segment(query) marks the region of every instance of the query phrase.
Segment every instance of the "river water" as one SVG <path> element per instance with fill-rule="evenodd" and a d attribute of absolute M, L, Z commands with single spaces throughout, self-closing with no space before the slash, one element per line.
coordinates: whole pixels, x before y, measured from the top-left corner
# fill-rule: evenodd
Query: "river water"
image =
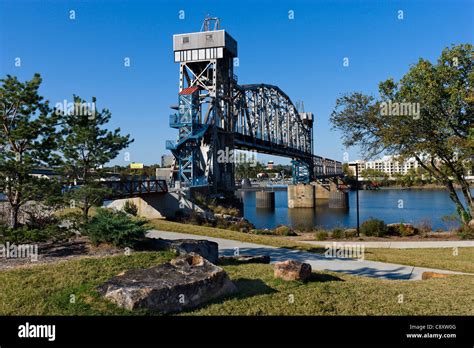
<path fill-rule="evenodd" d="M 433 230 L 440 229 L 451 229 L 454 222 L 443 222 L 441 217 L 455 213 L 455 208 L 446 191 L 441 189 L 384 189 L 377 191 L 359 191 L 360 223 L 372 217 L 383 220 L 388 223 L 402 222 L 416 224 L 425 221 L 429 223 Z M 275 191 L 275 210 L 264 210 L 256 208 L 255 191 L 240 192 L 244 203 L 244 217 L 254 224 L 258 228 L 273 228 L 280 224 L 298 226 L 313 227 L 317 226 L 325 228 L 342 227 L 356 227 L 357 223 L 356 210 L 356 192 L 349 192 L 349 202 L 350 206 L 349 210 L 329 209 L 327 203 L 319 204 L 315 209 L 305 208 L 298 208 L 288 209 L 287 204 L 287 190 Z"/>

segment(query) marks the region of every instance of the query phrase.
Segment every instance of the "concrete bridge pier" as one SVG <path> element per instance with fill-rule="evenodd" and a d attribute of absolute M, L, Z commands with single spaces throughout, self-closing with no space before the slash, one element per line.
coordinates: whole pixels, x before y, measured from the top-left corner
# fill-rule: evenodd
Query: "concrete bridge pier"
<path fill-rule="evenodd" d="M 349 196 L 348 192 L 343 191 L 338 189 L 338 185 L 337 184 L 339 180 L 338 178 L 334 178 L 336 179 L 330 181 L 329 200 L 329 208 L 342 209 L 348 209 L 349 207 Z"/>
<path fill-rule="evenodd" d="M 314 208 L 315 204 L 315 186 L 311 184 L 305 184 L 302 183 L 298 184 L 288 185 L 288 208 Z"/>
<path fill-rule="evenodd" d="M 328 187 L 318 182 L 314 182 L 310 184 L 298 184 L 288 185 L 288 208 L 313 208 L 321 203 L 326 204 L 327 201 L 329 208 L 341 209 L 345 209 L 349 208 L 348 193 L 343 191 L 339 190 L 336 181 L 331 180 Z"/>
<path fill-rule="evenodd" d="M 256 194 L 256 208 L 273 209 L 275 208 L 275 192 L 273 191 L 257 191 Z"/>

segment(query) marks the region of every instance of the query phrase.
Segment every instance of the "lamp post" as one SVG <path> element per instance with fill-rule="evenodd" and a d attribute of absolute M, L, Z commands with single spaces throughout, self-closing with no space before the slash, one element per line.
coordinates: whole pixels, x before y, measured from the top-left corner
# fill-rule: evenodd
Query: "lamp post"
<path fill-rule="evenodd" d="M 353 163 L 355 164 L 347 164 L 350 166 L 355 166 L 356 178 L 356 196 L 357 222 L 357 234 L 359 237 L 360 233 L 359 226 L 360 222 L 359 215 L 359 176 L 358 163 Z"/>

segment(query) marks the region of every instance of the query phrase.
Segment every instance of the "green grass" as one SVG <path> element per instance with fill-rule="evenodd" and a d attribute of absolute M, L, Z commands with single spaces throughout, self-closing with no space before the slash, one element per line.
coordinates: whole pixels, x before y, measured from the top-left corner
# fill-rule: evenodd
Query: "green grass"
<path fill-rule="evenodd" d="M 458 256 L 453 256 L 453 248 L 419 249 L 365 249 L 365 258 L 369 260 L 423 267 L 434 268 L 470 273 L 474 273 L 474 248 L 470 247 L 466 248 L 458 248 Z M 248 233 L 236 232 L 222 229 L 172 222 L 164 220 L 153 220 L 149 223 L 154 229 L 220 238 L 242 241 L 278 247 L 282 247 L 318 253 L 322 253 L 326 250 L 322 247 L 316 247 L 305 243 L 297 242 L 281 236 L 254 235 Z"/>
<path fill-rule="evenodd" d="M 225 300 L 220 300 L 193 311 L 179 314 L 184 315 L 392 315 L 474 315 L 473 300 L 474 276 L 451 276 L 447 278 L 422 281 L 392 281 L 353 276 L 338 273 L 322 272 L 314 273 L 309 282 L 286 282 L 273 278 L 273 267 L 269 265 L 254 265 L 223 266 L 238 288 L 238 293 Z M 0 272 L 0 315 L 116 315 L 155 314 L 144 311 L 132 312 L 120 309 L 100 297 L 95 291 L 95 287 L 111 277 L 127 269 L 150 267 L 166 261 L 172 257 L 172 253 L 156 252 L 148 252 L 100 258 L 79 259 Z M 76 296 L 76 303 L 70 303 L 71 294 Z M 398 303 L 400 293 L 405 297 L 403 303 Z M 289 303 L 290 295 L 294 296 L 294 303 Z"/>
<path fill-rule="evenodd" d="M 181 315 L 470 315 L 474 314 L 472 285 L 474 285 L 474 277 L 466 276 L 451 276 L 447 278 L 422 281 L 392 281 L 346 275 L 341 273 L 322 272 L 314 273 L 309 283 L 293 282 L 286 282 L 273 278 L 273 268 L 269 265 L 241 265 L 239 266 L 229 266 L 225 268 L 240 291 L 237 297 L 223 302 L 212 304 L 200 309 Z M 403 295 L 403 303 L 398 303 L 399 295 Z M 290 303 L 290 294 L 294 299 L 294 303 Z"/>
<path fill-rule="evenodd" d="M 370 260 L 416 266 L 421 267 L 435 268 L 463 272 L 474 274 L 474 247 L 467 247 L 465 248 L 457 248 L 457 255 L 454 254 L 453 248 L 407 249 L 366 249 L 365 257 Z"/>
<path fill-rule="evenodd" d="M 128 256 L 124 255 L 100 258 L 86 258 L 59 262 L 55 264 L 49 264 L 4 271 L 0 271 L 0 315 L 89 315 L 112 314 L 126 314 L 130 312 L 118 308 L 104 300 L 94 291 L 95 287 L 121 272 L 128 269 L 144 268 L 163 263 L 175 255 L 166 251 L 159 253 L 136 253 Z M 75 296 L 76 303 L 70 303 L 71 295 Z"/>

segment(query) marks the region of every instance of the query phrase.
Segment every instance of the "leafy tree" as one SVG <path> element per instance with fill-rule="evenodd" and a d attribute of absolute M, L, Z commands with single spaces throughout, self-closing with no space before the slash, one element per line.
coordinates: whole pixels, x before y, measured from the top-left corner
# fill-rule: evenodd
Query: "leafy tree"
<path fill-rule="evenodd" d="M 21 82 L 15 77 L 9 75 L 4 79 L 0 80 L 0 149 L 1 153 L 0 160 L 0 191 L 7 197 L 10 208 L 9 226 L 14 229 L 18 227 L 20 209 L 27 201 L 42 198 L 50 191 L 44 187 L 49 185 L 47 180 L 36 178 L 31 175 L 33 169 L 40 166 L 53 165 L 59 163 L 59 156 L 52 151 L 56 148 L 58 137 L 56 126 L 59 116 L 50 113 L 48 103 L 37 93 L 42 80 L 39 74 L 35 74 L 30 81 Z"/>
<path fill-rule="evenodd" d="M 80 188 L 69 191 L 71 202 L 78 205 L 82 210 L 84 220 L 88 222 L 88 214 L 91 207 L 100 204 L 108 191 L 100 186 L 100 179 L 105 175 L 101 169 L 104 165 L 117 156 L 120 151 L 125 148 L 132 142 L 129 135 L 121 136 L 119 127 L 113 131 L 102 128 L 109 122 L 111 115 L 110 111 L 106 109 L 99 111 L 95 109 L 96 98 L 92 98 L 92 104 L 88 104 L 78 96 L 74 96 L 74 105 L 78 105 L 67 112 L 55 109 L 56 113 L 61 114 L 63 119 L 62 139 L 60 144 L 64 163 L 62 169 L 66 178 L 79 184 Z"/>
<path fill-rule="evenodd" d="M 444 49 L 436 64 L 420 58 L 418 63 L 410 67 L 408 72 L 398 83 L 390 79 L 379 84 L 379 97 L 368 96 L 358 92 L 345 95 L 337 100 L 336 107 L 331 116 L 331 120 L 335 128 L 342 130 L 345 146 L 359 145 L 367 159 L 385 153 L 400 155 L 402 159 L 414 157 L 422 168 L 436 180 L 445 186 L 463 224 L 468 224 L 474 214 L 474 202 L 466 178 L 466 165 L 474 151 L 474 140 L 472 135 L 474 124 L 473 108 L 474 104 L 474 79 L 472 55 L 473 47 L 468 43 Z M 405 107 L 405 113 L 395 112 L 387 114 L 387 105 Z M 454 183 L 459 185 L 467 205 L 463 205 L 461 199 L 455 190 Z"/>
<path fill-rule="evenodd" d="M 370 168 L 369 168 L 362 170 L 359 174 L 359 176 L 368 179 L 368 180 L 380 182 L 385 180 L 389 177 L 388 176 L 385 172 L 378 170 Z"/>

